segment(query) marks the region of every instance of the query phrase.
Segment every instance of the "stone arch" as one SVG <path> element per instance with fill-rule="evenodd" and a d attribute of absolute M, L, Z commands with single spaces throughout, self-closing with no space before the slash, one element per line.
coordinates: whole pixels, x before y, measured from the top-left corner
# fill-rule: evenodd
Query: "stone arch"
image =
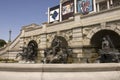
<path fill-rule="evenodd" d="M 102 45 L 103 37 L 109 37 L 111 42 L 112 42 L 113 46 L 112 44 L 111 47 L 118 48 L 120 47 L 120 42 L 119 44 L 120 39 L 120 35 L 114 31 L 113 30 L 109 30 L 105 29 L 103 30 L 101 30 L 95 33 L 92 37 L 90 41 L 90 45 L 96 48 L 100 49 Z"/>
<path fill-rule="evenodd" d="M 89 48 L 86 49 L 85 47 L 83 50 L 85 54 L 84 53 L 85 58 L 86 56 L 90 62 L 94 62 L 94 58 L 95 59 L 99 57 L 98 52 L 100 48 L 101 50 L 102 46 L 103 37 L 108 36 L 110 37 L 111 41 L 113 44 L 115 48 L 115 49 L 120 51 L 120 27 L 119 29 L 120 26 L 114 26 L 110 25 L 112 26 L 102 27 L 96 27 L 90 30 L 90 32 L 88 32 L 88 34 L 86 38 L 85 38 L 87 42 L 87 45 L 89 45 Z M 112 47 L 111 43 L 110 42 L 110 47 Z"/>
<path fill-rule="evenodd" d="M 61 46 L 63 48 L 67 48 L 68 47 L 68 43 L 66 39 L 62 36 L 58 35 L 59 36 L 56 36 L 58 39 L 62 41 Z M 54 44 L 53 43 L 55 39 L 56 38 L 54 37 L 51 44 L 51 47 L 54 47 Z"/>
<path fill-rule="evenodd" d="M 32 40 L 28 42 L 27 46 L 28 48 L 31 47 L 31 51 L 32 50 L 34 51 L 30 54 L 32 55 L 33 55 L 33 57 L 34 61 L 37 57 L 38 53 L 38 45 L 36 41 L 34 40 Z"/>
<path fill-rule="evenodd" d="M 88 46 L 89 45 L 91 44 L 91 40 L 94 35 L 95 34 L 100 31 L 105 30 L 113 31 L 114 32 L 119 35 L 120 35 L 120 26 L 112 25 L 113 26 L 101 27 L 96 27 L 91 30 L 90 29 L 90 33 L 89 31 L 86 39 L 87 41 Z"/>

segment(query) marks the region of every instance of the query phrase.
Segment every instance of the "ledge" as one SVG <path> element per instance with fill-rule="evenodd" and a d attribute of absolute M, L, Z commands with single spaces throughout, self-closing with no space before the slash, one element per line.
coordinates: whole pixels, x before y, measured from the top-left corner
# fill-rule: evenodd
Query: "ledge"
<path fill-rule="evenodd" d="M 47 27 L 51 27 L 52 26 L 61 24 L 74 21 L 74 16 L 73 18 L 61 21 L 62 22 L 53 23 L 47 24 Z"/>
<path fill-rule="evenodd" d="M 7 71 L 11 72 L 9 71 L 16 72 L 95 72 L 110 71 L 120 71 L 120 64 L 118 63 L 108 63 L 100 64 L 102 63 L 98 64 L 100 63 L 94 64 L 26 64 L 10 63 L 0 63 L 0 71 Z"/>
<path fill-rule="evenodd" d="M 3 80 L 119 80 L 120 78 L 120 64 L 118 63 L 112 63 L 108 64 L 104 63 L 106 64 L 0 64 L 0 79 Z"/>

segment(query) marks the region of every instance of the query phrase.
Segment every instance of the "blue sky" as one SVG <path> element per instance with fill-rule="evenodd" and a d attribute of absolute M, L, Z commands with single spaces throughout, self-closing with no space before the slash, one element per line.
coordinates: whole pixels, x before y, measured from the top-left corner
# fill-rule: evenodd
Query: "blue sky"
<path fill-rule="evenodd" d="M 0 39 L 4 39 L 4 40 L 8 41 L 9 37 L 9 31 L 11 28 L 12 32 L 12 40 L 14 40 L 18 35 L 19 34 L 22 27 L 23 26 L 28 25 L 33 23 L 40 24 L 47 21 L 47 15 L 45 14 L 47 11 L 48 7 L 52 7 L 57 5 L 59 4 L 59 0 L 0 0 Z"/>

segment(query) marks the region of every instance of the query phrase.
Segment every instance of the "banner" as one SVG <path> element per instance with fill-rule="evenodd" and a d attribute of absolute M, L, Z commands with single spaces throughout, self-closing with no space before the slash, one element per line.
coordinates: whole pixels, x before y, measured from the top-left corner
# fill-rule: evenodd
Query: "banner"
<path fill-rule="evenodd" d="M 77 0 L 77 11 L 78 13 L 87 14 L 92 11 L 93 11 L 93 0 Z"/>
<path fill-rule="evenodd" d="M 49 15 L 50 17 L 50 22 L 59 21 L 59 11 L 60 13 L 59 9 L 59 5 L 51 8 L 50 9 Z"/>
<path fill-rule="evenodd" d="M 62 8 L 62 15 L 63 15 L 73 12 L 74 8 L 73 4 L 74 5 L 73 3 L 67 3 L 69 4 L 64 4 Z"/>
<path fill-rule="evenodd" d="M 69 0 L 65 2 L 62 4 L 62 20 L 68 19 L 69 17 L 73 16 L 74 10 L 74 0 Z"/>

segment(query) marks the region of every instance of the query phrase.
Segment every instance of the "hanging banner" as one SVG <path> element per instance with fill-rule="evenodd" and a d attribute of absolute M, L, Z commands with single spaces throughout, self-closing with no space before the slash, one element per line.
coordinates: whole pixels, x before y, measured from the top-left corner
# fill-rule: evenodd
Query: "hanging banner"
<path fill-rule="evenodd" d="M 62 15 L 63 15 L 73 12 L 73 8 L 74 9 L 73 3 L 66 3 L 68 4 L 64 4 L 62 8 Z"/>
<path fill-rule="evenodd" d="M 50 9 L 49 15 L 50 17 L 50 22 L 59 21 L 59 11 L 60 13 L 59 9 L 59 5 L 51 8 Z"/>
<path fill-rule="evenodd" d="M 93 11 L 93 0 L 77 0 L 77 11 L 78 13 L 87 14 L 92 11 Z"/>
<path fill-rule="evenodd" d="M 62 17 L 63 21 L 64 19 L 68 19 L 69 17 L 73 16 L 74 10 L 74 0 L 70 0 L 65 2 L 62 4 Z"/>

